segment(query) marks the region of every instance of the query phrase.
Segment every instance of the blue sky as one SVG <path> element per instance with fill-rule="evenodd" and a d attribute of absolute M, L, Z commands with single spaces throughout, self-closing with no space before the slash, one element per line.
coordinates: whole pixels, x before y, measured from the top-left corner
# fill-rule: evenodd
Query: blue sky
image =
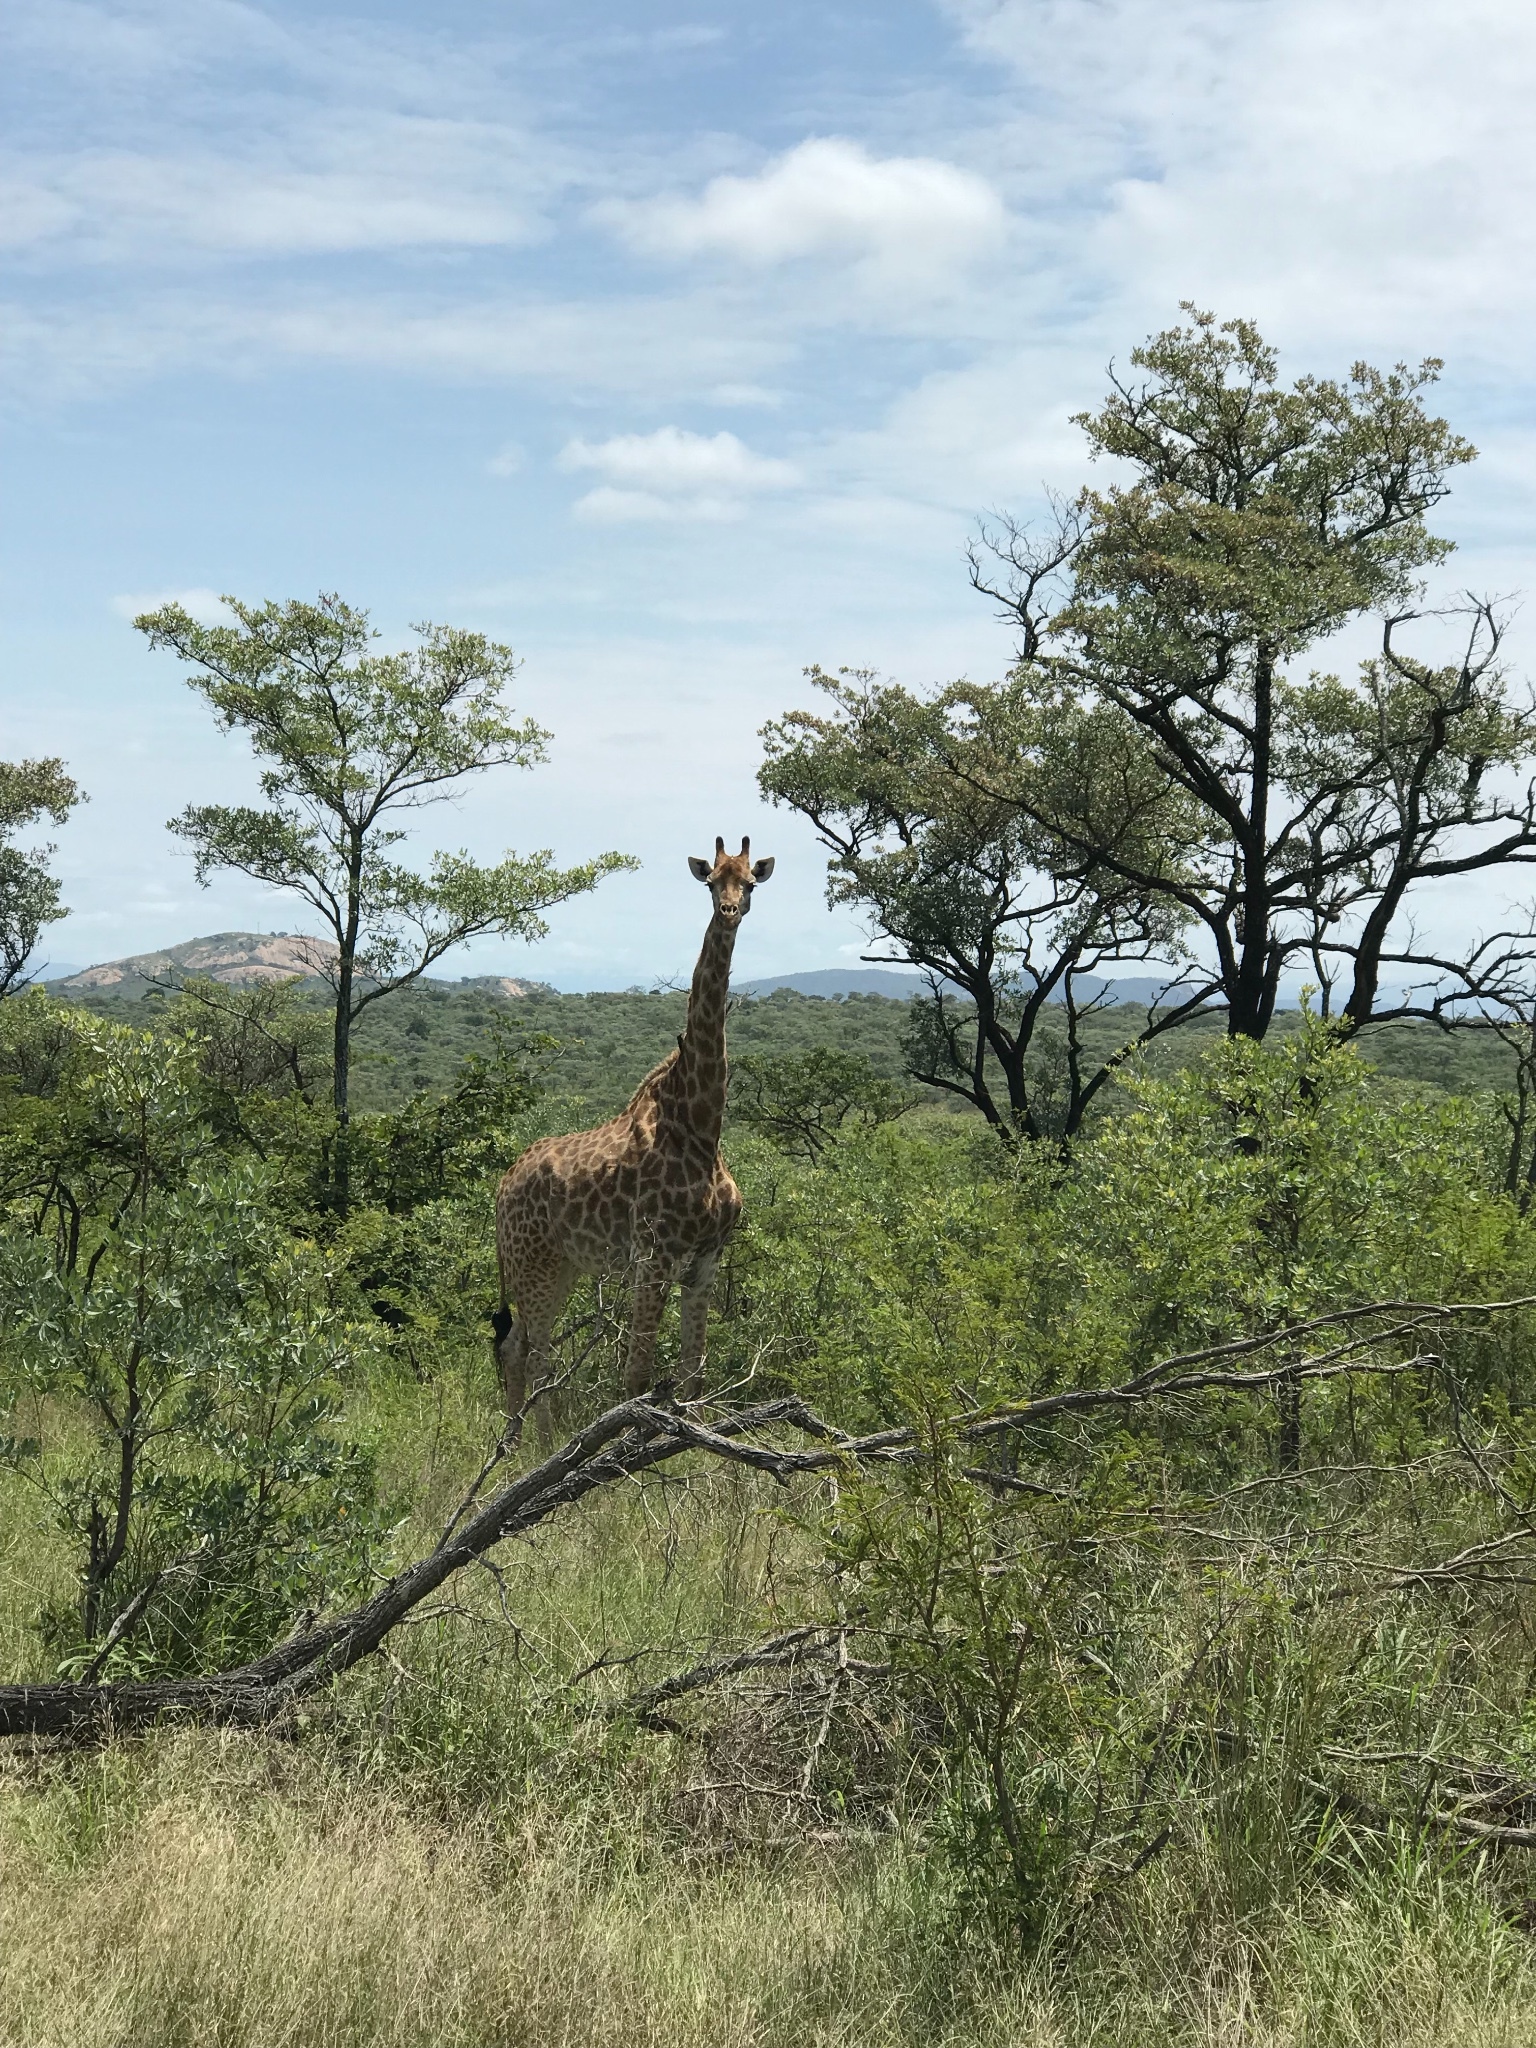
<path fill-rule="evenodd" d="M 1441 520 L 1462 545 L 1450 581 L 1512 593 L 1536 583 L 1532 335 L 1536 293 L 1536 10 L 1505 0 L 903 0 L 876 6 L 361 4 L 10 0 L 0 32 L 0 755 L 63 753 L 92 798 L 59 837 L 71 918 L 52 935 L 53 959 L 80 964 L 228 927 L 298 928 L 296 907 L 234 877 L 200 892 L 163 822 L 188 801 L 247 796 L 254 769 L 128 623 L 146 602 L 342 592 L 393 638 L 422 617 L 482 627 L 523 656 L 518 700 L 556 734 L 549 767 L 488 779 L 428 821 L 433 844 L 638 853 L 645 866 L 564 912 L 533 954 L 486 942 L 459 969 L 527 970 L 571 988 L 687 974 L 703 909 L 684 856 L 746 831 L 780 866 L 739 946 L 744 975 L 841 963 L 862 950 L 858 926 L 822 907 L 823 862 L 806 830 L 756 799 L 757 727 L 805 698 L 805 664 L 873 666 L 915 685 L 1004 668 L 1009 636 L 966 587 L 962 549 L 976 515 L 1083 477 L 1071 413 L 1096 400 L 1106 362 L 1192 300 L 1258 318 L 1295 371 L 1442 354 L 1446 411 L 1483 449 Z M 1431 918 L 1474 922 L 1487 906 L 1447 896 Z"/>

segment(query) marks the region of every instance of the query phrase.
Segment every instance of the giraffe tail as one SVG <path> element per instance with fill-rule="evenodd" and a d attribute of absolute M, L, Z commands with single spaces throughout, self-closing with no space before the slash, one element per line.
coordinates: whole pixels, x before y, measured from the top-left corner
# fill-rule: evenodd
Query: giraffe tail
<path fill-rule="evenodd" d="M 494 1336 L 493 1355 L 502 1380 L 505 1398 L 508 1430 L 515 1433 L 520 1430 L 526 1395 L 526 1333 L 518 1327 L 510 1307 L 504 1300 L 491 1319 Z"/>

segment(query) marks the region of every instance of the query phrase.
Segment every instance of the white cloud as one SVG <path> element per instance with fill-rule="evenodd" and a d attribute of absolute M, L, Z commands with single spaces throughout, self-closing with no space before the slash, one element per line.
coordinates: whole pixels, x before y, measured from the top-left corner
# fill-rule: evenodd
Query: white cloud
<path fill-rule="evenodd" d="M 721 175 L 712 180 L 697 199 L 672 198 L 609 204 L 597 212 L 640 252 L 667 257 L 722 255 L 764 268 L 804 257 L 856 263 L 871 281 L 917 285 L 937 283 L 999 245 L 1006 231 L 1006 211 L 991 184 L 955 164 L 928 157 L 875 157 L 855 142 L 832 136 L 807 140 L 752 176 Z"/>
<path fill-rule="evenodd" d="M 13 0 L 0 14 L 0 66 L 22 79 L 0 151 L 0 242 L 32 247 L 35 261 L 195 259 L 210 252 L 250 258 L 422 248 L 480 248 L 523 243 L 541 233 L 545 206 L 572 180 L 579 155 L 551 136 L 529 94 L 505 74 L 505 46 L 464 43 L 407 24 L 363 23 L 246 0 Z"/>
<path fill-rule="evenodd" d="M 1515 0 L 1242 0 L 948 0 L 976 51 L 1013 66 L 1028 90 L 1031 112 L 998 132 L 992 147 L 1013 161 L 1013 186 L 1052 217 L 1061 263 L 1075 271 L 1075 292 L 1123 309 L 1122 325 L 1188 297 L 1256 315 L 1280 336 L 1363 353 L 1441 347 L 1514 366 L 1536 307 L 1536 11 Z"/>
<path fill-rule="evenodd" d="M 508 441 L 489 460 L 486 465 L 488 473 L 497 478 L 508 478 L 522 471 L 526 464 L 526 450 L 516 441 Z"/>
<path fill-rule="evenodd" d="M 577 516 L 590 520 L 629 523 L 683 518 L 716 521 L 741 517 L 746 496 L 788 488 L 800 481 L 797 470 L 786 461 L 757 454 L 729 432 L 708 437 L 669 425 L 649 434 L 619 435 L 601 443 L 573 440 L 560 454 L 562 469 L 594 471 L 608 480 L 576 503 Z"/>
<path fill-rule="evenodd" d="M 577 519 L 600 524 L 628 524 L 687 521 L 718 523 L 741 519 L 745 510 L 742 500 L 707 493 L 662 497 L 655 493 L 601 486 L 580 497 L 572 508 Z"/>
<path fill-rule="evenodd" d="M 145 613 L 158 610 L 170 604 L 177 604 L 197 622 L 204 625 L 224 625 L 233 623 L 233 618 L 219 593 L 206 587 L 195 587 L 115 596 L 111 601 L 111 608 L 117 615 L 130 621 Z"/>
<path fill-rule="evenodd" d="M 733 408 L 777 408 L 784 403 L 784 394 L 780 391 L 752 383 L 725 382 L 716 386 L 706 394 L 711 404 Z"/>
<path fill-rule="evenodd" d="M 0 185 L 0 241 L 41 249 L 63 241 L 98 258 L 121 260 L 146 253 L 212 252 L 261 257 L 420 247 L 485 247 L 526 241 L 539 232 L 537 178 L 516 175 L 521 138 L 466 123 L 375 117 L 334 125 L 318 144 L 292 135 L 216 155 L 202 148 L 168 155 L 142 150 L 91 151 L 18 161 Z"/>
<path fill-rule="evenodd" d="M 0 246 L 20 249 L 67 232 L 76 217 L 76 208 L 59 193 L 25 177 L 0 177 Z"/>
<path fill-rule="evenodd" d="M 756 454 L 729 431 L 708 437 L 670 425 L 645 435 L 619 435 L 597 444 L 575 439 L 562 452 L 559 465 L 567 470 L 596 470 L 614 484 L 660 491 L 695 491 L 711 487 L 736 492 L 783 488 L 797 482 L 797 473 L 790 463 Z"/>
<path fill-rule="evenodd" d="M 619 319 L 609 301 L 484 292 L 457 299 L 440 289 L 405 291 L 323 288 L 281 280 L 259 290 L 154 287 L 84 300 L 35 301 L 16 289 L 0 299 L 0 385 L 52 399 L 94 394 L 185 366 L 239 374 L 297 363 L 331 363 L 450 383 L 535 383 L 569 393 L 610 392 L 666 404 L 708 390 L 731 370 L 779 371 L 793 348 L 787 336 L 699 294 L 628 300 Z"/>

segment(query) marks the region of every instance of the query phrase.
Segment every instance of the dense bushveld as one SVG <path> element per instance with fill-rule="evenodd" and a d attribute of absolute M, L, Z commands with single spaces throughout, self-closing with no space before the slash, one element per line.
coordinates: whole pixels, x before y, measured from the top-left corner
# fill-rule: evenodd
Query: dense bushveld
<path fill-rule="evenodd" d="M 1536 1226 L 1506 1192 L 1508 1132 L 1496 1099 L 1385 1079 L 1323 1024 L 1307 1019 L 1263 1045 L 1209 1037 L 1159 1072 L 1128 1068 L 1108 1113 L 1072 1148 L 1003 1145 L 977 1118 L 902 1106 L 868 1046 L 760 1049 L 756 1091 L 726 1135 L 749 1215 L 718 1284 L 706 1423 L 784 1396 L 753 1442 L 790 1460 L 780 1480 L 701 1448 L 591 1493 L 448 1582 L 356 1670 L 259 1727 L 166 1726 L 10 1741 L 0 1772 L 0 2039 L 29 2043 L 771 2043 L 1514 2042 L 1535 2039 L 1536 1439 L 1531 1408 Z M 592 1113 L 559 1089 L 559 1059 L 496 1012 L 446 1084 L 353 1119 L 347 1212 L 334 1206 L 336 1141 L 302 1007 L 281 992 L 208 1004 L 193 992 L 135 1024 L 28 996 L 0 1003 L 1 1634 L 8 1680 L 134 1680 L 230 1668 L 432 1547 L 501 1431 L 485 1324 L 495 1297 L 489 1202 L 496 1172 L 530 1137 Z M 615 1401 L 623 1296 L 608 1283 L 574 1299 L 562 1340 L 563 1384 L 510 1468 Z"/>
<path fill-rule="evenodd" d="M 622 1105 L 638 1077 L 672 1048 L 685 1019 L 686 990 L 571 993 L 539 988 L 510 1002 L 488 985 L 460 985 L 424 979 L 367 1012 L 356 1030 L 355 1100 L 363 1111 L 398 1110 L 422 1092 L 440 1094 L 452 1086 L 462 1061 L 478 1051 L 500 1021 L 528 1041 L 544 1041 L 529 1063 L 543 1091 L 582 1102 L 596 1116 Z M 828 1047 L 865 1058 L 878 1076 L 907 1083 L 907 1044 L 915 1026 L 909 1003 L 866 993 L 830 1001 L 783 988 L 764 998 L 737 998 L 731 1016 L 731 1043 L 735 1056 L 791 1057 Z M 1426 1083 L 1461 1094 L 1499 1091 L 1514 1086 L 1515 1055 L 1506 1039 L 1472 1019 L 1448 1030 L 1422 1020 L 1406 1018 L 1367 1026 L 1358 1040 L 1370 1064 L 1384 1076 Z M 1101 1060 L 1143 1031 L 1148 1017 L 1144 1006 L 1126 1001 L 1082 1017 L 1080 1029 L 1090 1055 Z M 1142 1055 L 1147 1070 L 1164 1073 L 1185 1064 L 1195 1050 L 1223 1033 L 1226 1019 L 1215 1009 L 1197 1014 Z M 90 996 L 82 1005 L 106 1019 L 143 1026 L 162 997 Z M 1063 1030 L 1050 1011 L 1039 1035 L 1041 1054 L 1049 1060 Z M 323 990 L 304 991 L 314 1009 L 312 1044 L 330 1007 Z M 1282 1034 L 1300 1024 L 1298 1011 L 1281 1011 L 1272 1027 Z M 956 1107 L 955 1098 L 918 1088 L 919 1098 L 935 1106 Z"/>

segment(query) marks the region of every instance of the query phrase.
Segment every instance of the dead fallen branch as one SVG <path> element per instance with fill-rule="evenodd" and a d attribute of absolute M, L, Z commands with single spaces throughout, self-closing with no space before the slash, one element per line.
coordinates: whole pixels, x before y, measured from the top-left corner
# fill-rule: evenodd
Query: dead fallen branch
<path fill-rule="evenodd" d="M 96 1726 L 133 1727 L 179 1717 L 238 1724 L 270 1721 L 379 1650 L 390 1631 L 467 1565 L 593 1492 L 694 1452 L 763 1472 L 779 1481 L 849 1465 L 912 1461 L 924 1455 L 914 1430 L 902 1426 L 853 1437 L 793 1396 L 708 1416 L 706 1403 L 679 1407 L 640 1397 L 617 1404 L 482 1502 L 477 1498 L 498 1459 L 488 1460 L 433 1550 L 395 1575 L 364 1603 L 344 1615 L 303 1628 L 259 1658 L 232 1670 L 192 1678 L 126 1683 L 59 1682 L 0 1686 L 0 1735 L 60 1734 Z M 1119 1386 L 1073 1388 L 995 1411 L 953 1418 L 953 1441 L 975 1445 L 1069 1415 L 1122 1411 L 1211 1393 L 1240 1396 L 1291 1383 L 1353 1375 L 1387 1376 L 1433 1373 L 1441 1362 L 1431 1351 L 1396 1360 L 1355 1356 L 1359 1343 L 1246 1370 L 1217 1370 L 1216 1361 L 1298 1342 L 1325 1327 L 1374 1317 L 1391 1325 L 1375 1341 L 1397 1338 L 1431 1319 L 1494 1313 L 1533 1305 L 1527 1299 L 1495 1304 L 1376 1304 L 1248 1340 L 1181 1355 Z"/>
<path fill-rule="evenodd" d="M 1392 1763 L 1410 1764 L 1431 1777 L 1459 1767 L 1461 1775 L 1479 1777 L 1491 1782 L 1475 1800 L 1460 1800 L 1455 1807 L 1416 1804 L 1410 1813 L 1399 1812 L 1346 1786 L 1305 1772 L 1297 1774 L 1296 1784 L 1339 1815 L 1380 1833 L 1432 1831 L 1491 1848 L 1536 1849 L 1536 1827 L 1481 1820 L 1466 1810 L 1469 1804 L 1527 1806 L 1536 1801 L 1536 1786 L 1517 1779 L 1495 1766 L 1455 1766 L 1428 1753 L 1405 1751 L 1369 1753 L 1328 1746 L 1320 1752 L 1326 1760 L 1357 1768 Z M 1234 1728 L 1215 1728 L 1218 1750 L 1235 1759 L 1252 1755 L 1248 1739 Z"/>

